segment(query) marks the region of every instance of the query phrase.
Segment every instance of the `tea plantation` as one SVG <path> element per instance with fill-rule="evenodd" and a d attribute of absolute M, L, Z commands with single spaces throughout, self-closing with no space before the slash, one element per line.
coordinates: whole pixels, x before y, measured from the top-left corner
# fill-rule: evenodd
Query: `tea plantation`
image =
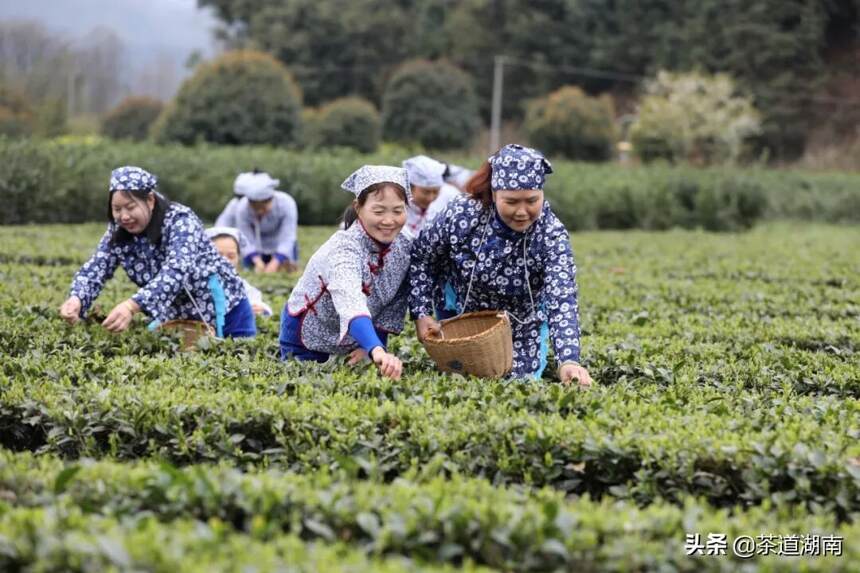
<path fill-rule="evenodd" d="M 550 378 L 539 382 L 483 381 L 436 373 L 410 327 L 391 346 L 404 359 L 405 375 L 399 383 L 381 379 L 372 368 L 278 362 L 276 318 L 258 320 L 262 333 L 254 341 L 201 341 L 199 352 L 179 353 L 176 339 L 147 332 L 142 318 L 125 334 L 112 336 L 98 324 L 103 314 L 134 291 L 122 272 L 108 285 L 90 319 L 72 328 L 56 314 L 76 269 L 88 257 L 103 229 L 103 224 L 0 227 L 0 571 L 786 571 L 859 571 L 860 559 L 860 228 L 844 226 L 770 222 L 738 234 L 684 230 L 574 233 L 573 244 L 579 268 L 583 361 L 598 384 L 587 390 L 563 387 Z M 296 276 L 249 276 L 275 309 L 283 306 Z M 332 232 L 331 228 L 303 227 L 299 234 L 305 258 Z"/>

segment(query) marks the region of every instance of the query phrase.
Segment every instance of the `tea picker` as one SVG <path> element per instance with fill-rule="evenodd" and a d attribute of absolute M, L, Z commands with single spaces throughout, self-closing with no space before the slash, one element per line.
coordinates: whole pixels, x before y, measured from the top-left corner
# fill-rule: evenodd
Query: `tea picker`
<path fill-rule="evenodd" d="M 218 251 L 237 271 L 243 252 L 248 251 L 248 244 L 246 239 L 238 229 L 233 227 L 216 227 L 206 229 L 206 234 L 212 241 Z M 272 308 L 265 302 L 261 291 L 252 285 L 245 279 L 240 277 L 242 281 L 254 314 L 266 317 L 272 316 L 273 312 Z"/>
<path fill-rule="evenodd" d="M 233 195 L 217 218 L 215 224 L 216 227 L 237 227 L 237 213 L 238 207 L 244 195 L 243 178 L 244 173 L 238 175 L 233 184 Z"/>
<path fill-rule="evenodd" d="M 365 357 L 370 358 L 383 376 L 399 380 L 402 370 L 402 362 L 386 349 L 387 335 L 402 331 L 406 313 L 410 241 L 401 231 L 406 221 L 406 209 L 410 194 L 406 171 L 398 167 L 365 165 L 344 180 L 342 188 L 356 196 L 344 217 L 344 229 L 336 232 L 313 254 L 281 313 L 280 347 L 282 359 L 325 361 L 332 355 L 349 355 L 353 364 Z"/>
<path fill-rule="evenodd" d="M 298 251 L 297 235 L 298 213 L 295 200 L 287 193 L 277 190 L 278 180 L 263 172 L 242 173 L 236 180 L 235 187 L 243 196 L 236 208 L 236 226 L 250 243 L 249 252 L 244 255 L 244 264 L 258 272 L 297 271 Z"/>
<path fill-rule="evenodd" d="M 502 148 L 482 165 L 466 185 L 466 194 L 451 201 L 445 212 L 434 220 L 412 244 L 410 272 L 410 314 L 415 320 L 419 338 L 427 347 L 440 342 L 447 323 L 435 320 L 463 316 L 457 321 L 464 323 L 474 311 L 492 311 L 505 317 L 488 325 L 486 314 L 461 334 L 467 338 L 481 334 L 487 327 L 503 329 L 505 320 L 510 327 L 512 353 L 510 375 L 515 378 L 541 378 L 547 365 L 549 347 L 552 343 L 562 382 L 577 380 L 583 385 L 591 384 L 590 374 L 580 364 L 580 338 L 575 264 L 568 233 L 544 197 L 543 186 L 553 167 L 539 151 L 512 144 Z M 468 373 L 469 360 L 461 360 L 463 371 Z M 447 336 L 449 350 L 456 351 L 455 347 Z M 458 361 L 449 357 L 448 364 Z"/>
<path fill-rule="evenodd" d="M 102 324 L 111 332 L 120 332 L 128 328 L 135 314 L 142 312 L 158 323 L 167 323 L 173 320 L 200 320 L 228 338 L 254 336 L 256 331 L 253 314 L 242 283 L 232 266 L 220 256 L 207 236 L 199 219 L 188 207 L 168 200 L 157 191 L 157 177 L 138 167 L 126 166 L 115 169 L 111 174 L 108 203 L 108 226 L 94 253 L 75 275 L 68 298 L 60 308 L 61 317 L 73 324 L 83 317 L 119 265 L 139 288 L 136 294 L 115 306 Z"/>
<path fill-rule="evenodd" d="M 428 225 L 438 214 L 444 211 L 448 203 L 452 199 L 460 194 L 459 189 L 447 183 L 444 178 L 447 168 L 445 164 L 424 155 L 418 155 L 405 160 L 401 165 L 406 169 L 411 187 L 412 198 L 407 209 L 407 223 L 404 230 L 412 237 L 416 237 L 424 226 Z"/>

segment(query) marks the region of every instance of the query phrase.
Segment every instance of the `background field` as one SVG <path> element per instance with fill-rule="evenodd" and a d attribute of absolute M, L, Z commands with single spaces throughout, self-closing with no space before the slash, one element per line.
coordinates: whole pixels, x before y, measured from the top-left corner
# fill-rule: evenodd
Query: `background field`
<path fill-rule="evenodd" d="M 0 569 L 85 570 L 138 567 L 153 570 L 213 570 L 253 565 L 258 570 L 429 570 L 455 569 L 546 570 L 857 570 L 860 502 L 860 259 L 857 227 L 772 222 L 741 234 L 683 231 L 576 232 L 572 238 L 579 269 L 584 362 L 599 384 L 586 392 L 563 388 L 550 379 L 532 383 L 480 381 L 436 374 L 410 327 L 392 346 L 405 361 L 406 375 L 398 384 L 382 380 L 369 368 L 277 362 L 277 319 L 260 320 L 261 334 L 254 342 L 224 342 L 185 356 L 175 352 L 176 342 L 144 331 L 142 319 L 126 334 L 111 337 L 94 320 L 69 328 L 56 316 L 73 274 L 90 253 L 103 229 L 101 224 L 0 227 Z M 780 557 L 770 554 L 744 561 L 731 557 L 732 538 L 767 534 L 844 536 L 842 557 Z M 686 533 L 726 533 L 730 556 L 686 557 Z M 251 277 L 275 309 L 283 306 L 296 276 Z M 96 316 L 133 292 L 126 278 L 118 276 L 102 294 Z M 306 258 L 333 230 L 319 226 L 300 230 L 301 252 Z"/>

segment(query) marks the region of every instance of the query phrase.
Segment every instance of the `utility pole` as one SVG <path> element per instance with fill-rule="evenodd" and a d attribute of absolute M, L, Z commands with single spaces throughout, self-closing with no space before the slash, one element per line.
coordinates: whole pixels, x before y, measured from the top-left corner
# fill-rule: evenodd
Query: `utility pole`
<path fill-rule="evenodd" d="M 489 155 L 494 153 L 500 148 L 500 137 L 502 108 L 503 76 L 504 56 L 500 55 L 496 55 L 494 59 L 494 71 L 492 101 L 491 124 L 489 138 Z"/>

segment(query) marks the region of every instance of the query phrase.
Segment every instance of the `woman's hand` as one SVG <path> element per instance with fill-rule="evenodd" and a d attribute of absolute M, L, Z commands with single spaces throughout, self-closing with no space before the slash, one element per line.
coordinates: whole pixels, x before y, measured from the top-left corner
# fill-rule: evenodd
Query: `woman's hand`
<path fill-rule="evenodd" d="M 131 299 L 127 299 L 114 307 L 102 324 L 108 331 L 115 333 L 121 332 L 127 329 L 131 324 L 134 314 L 140 311 L 139 305 Z"/>
<path fill-rule="evenodd" d="M 416 328 L 418 339 L 423 342 L 430 334 L 434 334 L 436 336 L 441 336 L 442 332 L 440 323 L 430 316 L 421 316 L 416 321 Z"/>
<path fill-rule="evenodd" d="M 252 258 L 252 262 L 254 266 L 255 272 L 260 273 L 265 272 L 266 265 L 263 260 L 261 256 L 256 256 Z"/>
<path fill-rule="evenodd" d="M 59 310 L 59 313 L 62 319 L 73 325 L 79 321 L 82 304 L 81 300 L 76 296 L 71 296 L 62 304 Z"/>
<path fill-rule="evenodd" d="M 263 272 L 268 273 L 274 273 L 278 272 L 281 268 L 281 263 L 277 258 L 273 256 L 269 262 L 263 267 Z"/>
<path fill-rule="evenodd" d="M 577 380 L 580 387 L 587 387 L 592 385 L 593 381 L 586 369 L 577 363 L 573 362 L 565 362 L 559 369 L 559 375 L 562 383 L 566 385 L 570 385 L 572 381 Z"/>
<path fill-rule="evenodd" d="M 357 348 L 350 353 L 347 365 L 353 366 L 362 362 L 368 358 L 367 354 L 362 348 Z"/>
<path fill-rule="evenodd" d="M 371 355 L 372 359 L 378 368 L 382 376 L 395 380 L 399 380 L 402 373 L 402 362 L 396 356 L 385 351 L 381 346 L 377 346 L 372 350 Z"/>

